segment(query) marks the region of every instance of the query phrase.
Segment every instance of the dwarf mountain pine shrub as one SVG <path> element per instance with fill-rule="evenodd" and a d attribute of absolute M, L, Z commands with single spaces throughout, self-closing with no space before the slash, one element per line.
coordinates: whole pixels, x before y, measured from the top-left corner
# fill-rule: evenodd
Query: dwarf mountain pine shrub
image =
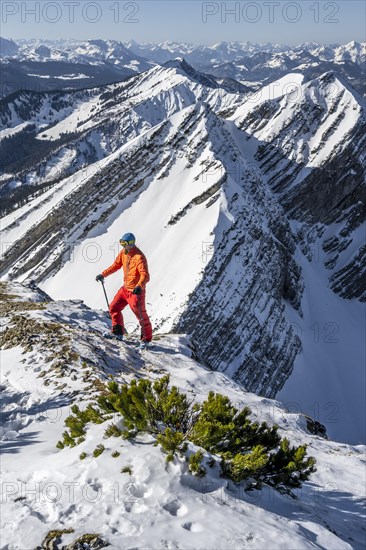
<path fill-rule="evenodd" d="M 70 446 L 72 447 L 84 441 L 86 423 L 91 422 L 98 424 L 105 422 L 108 418 L 105 414 L 103 417 L 103 411 L 101 411 L 89 404 L 83 412 L 76 404 L 71 407 L 72 414 L 65 419 L 65 424 L 69 431 L 63 432 L 63 440 L 58 442 L 56 446 L 61 449 L 66 446 Z M 75 441 L 76 437 L 78 441 Z"/>
<path fill-rule="evenodd" d="M 104 437 L 122 437 L 126 439 L 134 438 L 138 433 L 145 432 L 152 434 L 167 456 L 167 461 L 172 461 L 176 455 L 185 456 L 190 442 L 201 448 L 188 458 L 188 469 L 197 476 L 205 476 L 206 470 L 202 464 L 205 454 L 210 454 L 207 464 L 211 467 L 215 462 L 215 458 L 220 460 L 222 475 L 238 483 L 246 480 L 248 487 L 260 488 L 263 483 L 270 485 L 281 491 L 290 492 L 291 488 L 298 487 L 315 471 L 315 458 L 306 456 L 306 445 L 291 447 L 287 438 L 281 439 L 276 425 L 271 427 L 264 423 L 253 422 L 250 418 L 251 411 L 248 407 L 238 410 L 226 396 L 211 391 L 203 403 L 195 404 L 175 387 L 169 387 L 169 375 L 153 382 L 147 379 L 133 380 L 129 383 L 121 386 L 113 380 L 98 398 L 97 407 L 90 405 L 82 412 L 76 405 L 72 407 L 73 414 L 66 419 L 65 423 L 69 430 L 63 433 L 63 440 L 56 445 L 60 448 L 76 445 L 84 436 L 87 422 L 101 423 L 110 418 L 112 414 L 120 414 L 124 428 L 120 428 L 112 422 L 105 431 Z M 104 451 L 104 445 L 99 445 L 92 455 L 97 456 Z"/>
<path fill-rule="evenodd" d="M 191 455 L 190 456 L 188 460 L 189 464 L 189 470 L 198 477 L 204 477 L 206 473 L 206 470 L 202 463 L 204 456 L 204 454 L 202 450 L 200 450 L 195 453 Z"/>
<path fill-rule="evenodd" d="M 93 456 L 96 458 L 102 454 L 105 450 L 105 449 L 104 445 L 100 444 L 98 444 L 96 448 L 95 448 L 93 452 Z"/>
<path fill-rule="evenodd" d="M 167 453 L 167 461 L 173 461 L 175 454 L 180 453 L 178 454 L 182 455 L 187 451 L 188 445 L 187 441 L 185 439 L 185 435 L 180 431 L 175 431 L 171 427 L 167 427 L 163 433 L 157 434 L 156 439 L 163 449 Z"/>
<path fill-rule="evenodd" d="M 242 411 L 238 411 L 231 403 L 228 397 L 210 391 L 207 400 L 198 408 L 199 412 L 197 419 L 192 428 L 190 435 L 190 440 L 200 446 L 211 452 L 220 454 L 227 452 L 233 453 L 240 452 L 244 452 L 251 449 L 256 445 L 261 445 L 267 450 L 274 448 L 280 443 L 280 437 L 277 432 L 278 429 L 276 425 L 270 428 L 265 422 L 260 424 L 253 422 L 249 419 L 250 409 L 246 406 Z"/>
<path fill-rule="evenodd" d="M 112 437 L 119 437 L 123 436 L 123 432 L 116 424 L 112 423 L 107 427 L 107 428 L 105 431 L 105 438 Z"/>
<path fill-rule="evenodd" d="M 126 429 L 123 433 L 127 437 L 133 437 L 139 432 L 148 432 L 154 434 L 162 434 L 167 427 L 175 431 L 186 433 L 191 423 L 192 412 L 191 403 L 184 394 L 180 393 L 176 387 L 169 388 L 169 376 L 165 376 L 153 382 L 147 379 L 132 380 L 130 385 L 119 386 L 115 381 L 109 383 L 108 387 L 109 393 L 98 399 L 99 406 L 106 412 L 117 412 L 122 415 Z"/>

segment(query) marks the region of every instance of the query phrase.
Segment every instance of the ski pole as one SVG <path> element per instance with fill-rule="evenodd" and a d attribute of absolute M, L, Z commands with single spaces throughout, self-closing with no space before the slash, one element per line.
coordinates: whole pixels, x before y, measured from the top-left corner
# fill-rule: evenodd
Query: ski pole
<path fill-rule="evenodd" d="M 108 308 L 108 316 L 111 317 L 109 312 L 109 308 L 110 308 L 108 299 L 104 284 L 104 280 L 101 281 L 102 284 L 104 293 Z"/>

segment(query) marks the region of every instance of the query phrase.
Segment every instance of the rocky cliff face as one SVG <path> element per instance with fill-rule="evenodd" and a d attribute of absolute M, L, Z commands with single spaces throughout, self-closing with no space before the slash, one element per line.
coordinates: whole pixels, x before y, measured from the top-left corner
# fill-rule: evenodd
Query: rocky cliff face
<path fill-rule="evenodd" d="M 212 368 L 227 372 L 251 391 L 273 397 L 282 386 L 292 370 L 293 361 L 302 345 L 293 327 L 286 321 L 284 299 L 301 314 L 301 297 L 303 289 L 300 270 L 294 258 L 295 244 L 288 222 L 281 207 L 275 200 L 252 166 L 241 157 L 239 146 L 243 137 L 234 132 L 234 138 L 222 121 L 219 126 L 223 137 L 213 147 L 213 154 L 220 162 L 224 173 L 221 184 L 221 192 L 225 197 L 226 210 L 219 215 L 213 246 L 204 252 L 207 263 L 201 281 L 189 297 L 188 304 L 173 330 L 191 333 L 199 358 Z"/>

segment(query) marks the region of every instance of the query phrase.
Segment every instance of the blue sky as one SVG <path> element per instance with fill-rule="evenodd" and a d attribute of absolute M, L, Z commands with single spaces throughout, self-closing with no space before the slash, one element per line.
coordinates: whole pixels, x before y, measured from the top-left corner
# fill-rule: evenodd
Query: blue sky
<path fill-rule="evenodd" d="M 316 41 L 324 44 L 366 40 L 365 19 L 365 2 L 352 0 L 335 2 L 327 1 L 301 0 L 294 2 L 284 0 L 240 1 L 223 2 L 194 0 L 183 2 L 176 0 L 157 1 L 153 0 L 138 1 L 102 0 L 97 1 L 87 0 L 48 0 L 32 1 L 2 0 L 1 15 L 1 35 L 7 38 L 78 38 L 82 39 L 105 38 L 120 40 L 134 39 L 139 42 L 161 42 L 166 40 L 213 44 L 219 41 L 240 41 L 285 43 L 292 45 L 307 41 Z"/>

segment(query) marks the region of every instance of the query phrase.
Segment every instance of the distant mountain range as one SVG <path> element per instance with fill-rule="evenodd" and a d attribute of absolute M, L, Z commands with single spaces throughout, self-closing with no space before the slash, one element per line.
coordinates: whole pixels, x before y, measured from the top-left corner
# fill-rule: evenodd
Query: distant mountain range
<path fill-rule="evenodd" d="M 196 65 L 217 64 L 240 61 L 243 57 L 249 57 L 262 52 L 266 52 L 270 54 L 286 54 L 290 57 L 295 57 L 305 50 L 322 61 L 332 61 L 336 63 L 351 61 L 361 65 L 366 63 L 366 43 L 360 43 L 353 41 L 344 45 L 325 46 L 318 43 L 310 42 L 295 46 L 283 45 L 267 43 L 263 44 L 255 44 L 248 42 L 219 42 L 211 46 L 184 44 L 172 42 L 140 44 L 131 41 L 124 43 L 126 47 L 139 55 L 158 63 L 162 63 L 173 57 L 180 56 L 186 58 L 188 62 Z"/>
<path fill-rule="evenodd" d="M 122 81 L 131 76 L 151 68 L 155 63 L 136 55 L 124 46 L 121 42 L 98 40 L 90 40 L 86 42 L 70 41 L 22 41 L 18 43 L 0 38 L 1 66 L 1 92 L 2 98 L 18 90 L 26 90 L 41 91 L 67 89 L 82 89 Z"/>
<path fill-rule="evenodd" d="M 284 45 L 220 42 L 212 46 L 205 46 L 171 42 L 139 44 L 134 41 L 122 42 L 111 40 L 90 40 L 86 41 L 68 40 L 20 40 L 16 41 L 0 38 L 1 75 L 1 93 L 2 97 L 20 89 L 26 89 L 42 91 L 60 89 L 79 89 L 121 81 L 137 73 L 145 71 L 157 64 L 161 65 L 177 58 L 183 59 L 196 70 L 212 78 L 230 79 L 231 89 L 234 81 L 239 94 L 248 89 L 258 88 L 264 84 L 271 82 L 290 72 L 300 72 L 310 80 L 328 71 L 336 71 L 348 80 L 359 93 L 365 95 L 366 43 L 351 42 L 345 45 L 326 46 L 311 42 L 294 47 Z"/>

